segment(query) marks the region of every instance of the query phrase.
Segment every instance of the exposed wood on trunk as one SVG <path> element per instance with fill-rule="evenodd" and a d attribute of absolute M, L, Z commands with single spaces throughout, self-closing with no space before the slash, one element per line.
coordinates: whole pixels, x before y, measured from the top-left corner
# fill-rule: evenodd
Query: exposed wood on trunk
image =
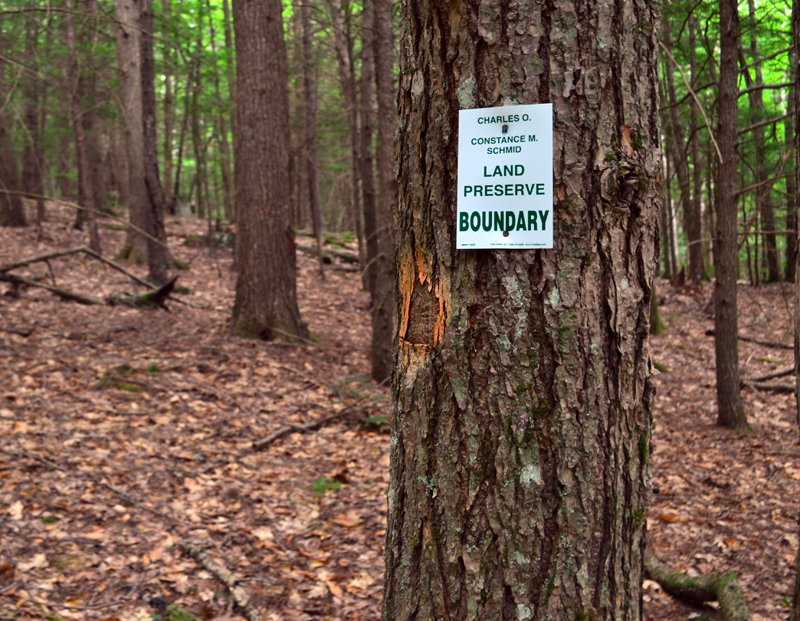
<path fill-rule="evenodd" d="M 399 95 L 397 245 L 398 296 L 391 453 L 383 614 L 384 621 L 549 619 L 640 620 L 647 503 L 651 487 L 649 461 L 653 389 L 647 353 L 652 279 L 656 268 L 658 213 L 663 193 L 657 82 L 658 10 L 654 2 L 607 3 L 596 0 L 533 2 L 432 3 L 422 0 L 403 2 Z M 554 158 L 553 248 L 545 250 L 455 250 L 458 110 L 511 104 L 552 103 Z M 642 176 L 628 191 L 619 170 L 638 170 Z M 628 149 L 621 147 L 625 134 L 635 138 Z"/>

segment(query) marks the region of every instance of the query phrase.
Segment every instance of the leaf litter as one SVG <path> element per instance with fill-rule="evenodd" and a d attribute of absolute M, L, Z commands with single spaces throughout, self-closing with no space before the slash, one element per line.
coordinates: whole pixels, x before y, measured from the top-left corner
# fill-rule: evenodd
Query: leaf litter
<path fill-rule="evenodd" d="M 319 281 L 314 257 L 298 253 L 298 293 L 303 316 L 318 340 L 305 347 L 236 338 L 228 329 L 235 279 L 230 248 L 208 249 L 184 242 L 204 235 L 204 223 L 169 217 L 167 226 L 171 252 L 191 269 L 179 273 L 189 306 L 167 303 L 172 312 L 85 306 L 63 302 L 45 290 L 21 287 L 14 295 L 0 295 L 0 588 L 0 617 L 136 621 L 161 617 L 175 605 L 203 620 L 245 618 L 217 571 L 226 572 L 265 620 L 375 620 L 380 618 L 388 477 L 388 389 L 369 382 L 369 300 L 353 270 L 328 266 L 326 281 Z M 656 377 L 653 449 L 654 493 L 648 518 L 649 545 L 668 565 L 691 574 L 736 570 L 755 619 L 785 619 L 793 582 L 800 486 L 800 455 L 793 395 L 742 389 L 752 433 L 740 434 L 715 427 L 713 338 L 704 334 L 714 326 L 708 308 L 712 288 L 675 288 L 659 280 L 660 309 L 667 331 L 651 341 L 652 356 L 668 370 Z M 792 285 L 777 284 L 740 289 L 740 333 L 763 341 L 792 343 Z M 140 292 L 124 275 L 81 256 L 69 256 L 19 271 L 25 278 L 55 280 L 59 287 L 102 297 L 121 291 Z M 71 228 L 71 214 L 52 204 L 41 236 L 33 229 L 0 229 L 0 263 L 79 245 L 83 235 Z M 792 367 L 792 352 L 742 341 L 739 358 L 743 376 L 756 377 Z M 717 618 L 714 608 L 699 609 L 675 602 L 650 580 L 645 582 L 645 619 Z M 122 248 L 124 232 L 102 229 L 106 253 Z M 252 445 L 288 427 L 292 428 L 258 452 Z M 340 412 L 346 414 L 310 432 L 303 428 Z M 202 552 L 211 571 L 191 557 L 187 546 Z M 129 268 L 143 278 L 146 268 Z"/>
<path fill-rule="evenodd" d="M 66 302 L 45 290 L 21 287 L 12 295 L 0 295 L 0 568 L 0 616 L 21 619 L 152 619 L 174 604 L 201 619 L 242 619 L 246 611 L 231 601 L 231 590 L 187 551 L 191 545 L 216 573 L 227 571 L 264 619 L 374 619 L 379 617 L 388 478 L 388 425 L 363 422 L 390 419 L 388 389 L 369 381 L 369 298 L 360 288 L 357 274 L 328 266 L 325 282 L 318 280 L 314 258 L 299 254 L 298 291 L 302 314 L 317 340 L 305 347 L 237 338 L 228 329 L 235 284 L 230 248 L 199 248 L 182 243 L 190 235 L 203 235 L 205 224 L 169 217 L 167 228 L 172 255 L 192 269 L 179 272 L 189 306 L 167 302 L 171 312 L 116 307 L 88 307 Z M 69 256 L 17 270 L 28 279 L 55 279 L 58 287 L 99 297 L 144 290 L 119 273 L 83 256 Z M 80 244 L 82 234 L 70 228 L 70 213 L 51 204 L 41 238 L 35 229 L 0 229 L 0 263 Z M 123 247 L 124 232 L 102 229 L 104 247 L 109 256 Z M 296 428 L 257 453 L 252 444 L 287 426 Z M 342 416 L 311 432 L 300 428 L 340 412 Z M 129 267 L 139 277 L 147 275 L 145 267 Z"/>

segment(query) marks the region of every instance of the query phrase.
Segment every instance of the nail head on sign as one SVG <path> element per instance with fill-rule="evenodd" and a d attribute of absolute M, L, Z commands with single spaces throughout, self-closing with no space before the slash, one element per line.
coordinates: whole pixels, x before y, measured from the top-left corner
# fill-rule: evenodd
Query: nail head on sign
<path fill-rule="evenodd" d="M 505 124 L 502 127 L 502 133 L 505 134 L 508 132 L 508 126 L 509 125 Z"/>
<path fill-rule="evenodd" d="M 504 237 L 508 237 L 509 235 L 509 231 L 504 231 L 503 234 Z"/>

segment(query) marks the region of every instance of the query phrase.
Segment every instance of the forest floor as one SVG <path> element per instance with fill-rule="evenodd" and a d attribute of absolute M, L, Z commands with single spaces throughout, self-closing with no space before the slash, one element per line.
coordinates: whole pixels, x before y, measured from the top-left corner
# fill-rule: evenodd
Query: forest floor
<path fill-rule="evenodd" d="M 167 227 L 172 255 L 190 267 L 178 281 L 192 293 L 178 296 L 192 306 L 169 303 L 170 311 L 73 304 L 39 288 L 22 288 L 15 297 L 0 290 L 0 619 L 85 619 L 129 621 L 163 618 L 172 603 L 205 620 L 242 619 L 221 581 L 228 569 L 267 620 L 377 621 L 381 603 L 389 450 L 389 389 L 369 381 L 369 301 L 357 274 L 343 265 L 328 266 L 326 281 L 320 281 L 313 258 L 298 254 L 298 291 L 302 313 L 316 339 L 305 347 L 233 337 L 228 328 L 234 288 L 230 247 L 209 248 L 198 241 L 206 226 L 198 221 L 169 218 Z M 736 570 L 756 619 L 784 619 L 791 595 L 800 506 L 800 454 L 793 395 L 744 388 L 743 397 L 753 431 L 744 435 L 715 428 L 713 338 L 704 335 L 714 325 L 707 310 L 711 289 L 676 289 L 660 280 L 661 311 L 667 332 L 652 339 L 653 358 L 668 370 L 657 377 L 653 467 L 656 488 L 648 520 L 651 548 L 666 562 L 687 573 Z M 740 289 L 740 334 L 765 340 L 791 344 L 792 286 L 779 285 Z M 13 272 L 97 297 L 131 289 L 129 278 L 85 256 L 73 255 Z M 35 229 L 0 229 L 0 264 L 84 243 L 84 235 L 70 228 L 71 213 L 52 205 L 41 238 Z M 792 367 L 792 350 L 740 343 L 741 368 L 747 378 Z M 648 582 L 644 593 L 647 620 L 717 618 L 713 608 L 695 609 L 675 602 Z M 300 426 L 339 413 L 341 418 L 310 432 L 297 428 L 258 452 L 252 444 L 289 425 Z M 124 231 L 104 220 L 101 234 L 107 256 L 122 248 Z"/>

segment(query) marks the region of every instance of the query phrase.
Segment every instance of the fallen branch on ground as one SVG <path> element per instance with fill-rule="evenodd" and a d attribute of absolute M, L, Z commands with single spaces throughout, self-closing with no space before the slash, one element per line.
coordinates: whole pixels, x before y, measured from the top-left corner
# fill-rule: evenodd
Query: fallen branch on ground
<path fill-rule="evenodd" d="M 212 574 L 227 587 L 235 603 L 249 621 L 261 621 L 261 615 L 250 606 L 250 598 L 246 591 L 241 587 L 237 585 L 238 579 L 227 568 L 212 560 L 204 550 L 190 543 L 180 542 L 178 545 L 201 566 Z"/>
<path fill-rule="evenodd" d="M 752 617 L 743 592 L 738 582 L 735 572 L 729 571 L 723 574 L 713 574 L 695 577 L 691 577 L 673 570 L 663 563 L 652 554 L 645 554 L 645 569 L 647 577 L 659 584 L 665 592 L 678 599 L 694 604 L 700 604 L 710 601 L 718 601 L 724 621 L 751 621 Z"/>
<path fill-rule="evenodd" d="M 795 370 L 793 366 L 785 370 L 764 375 L 756 377 L 749 378 L 745 378 L 744 381 L 749 382 L 763 382 L 784 377 L 795 374 Z"/>
<path fill-rule="evenodd" d="M 333 263 L 333 258 L 338 258 L 347 263 L 358 264 L 359 260 L 358 256 L 352 253 L 335 250 L 327 248 L 323 250 L 322 254 L 323 256 L 323 260 L 327 259 L 329 263 Z M 299 251 L 309 255 L 316 256 L 317 253 L 315 249 L 307 248 L 298 244 L 296 247 Z"/>
<path fill-rule="evenodd" d="M 738 338 L 739 341 L 748 342 L 763 346 L 765 347 L 792 350 L 795 348 L 792 344 L 788 344 L 777 342 L 761 340 L 750 337 L 739 335 Z M 708 336 L 715 336 L 715 330 L 707 330 L 705 334 Z"/>
<path fill-rule="evenodd" d="M 780 393 L 795 393 L 795 384 L 778 383 L 754 382 L 743 380 L 741 380 L 741 385 L 751 387 L 757 390 L 777 392 Z"/>

